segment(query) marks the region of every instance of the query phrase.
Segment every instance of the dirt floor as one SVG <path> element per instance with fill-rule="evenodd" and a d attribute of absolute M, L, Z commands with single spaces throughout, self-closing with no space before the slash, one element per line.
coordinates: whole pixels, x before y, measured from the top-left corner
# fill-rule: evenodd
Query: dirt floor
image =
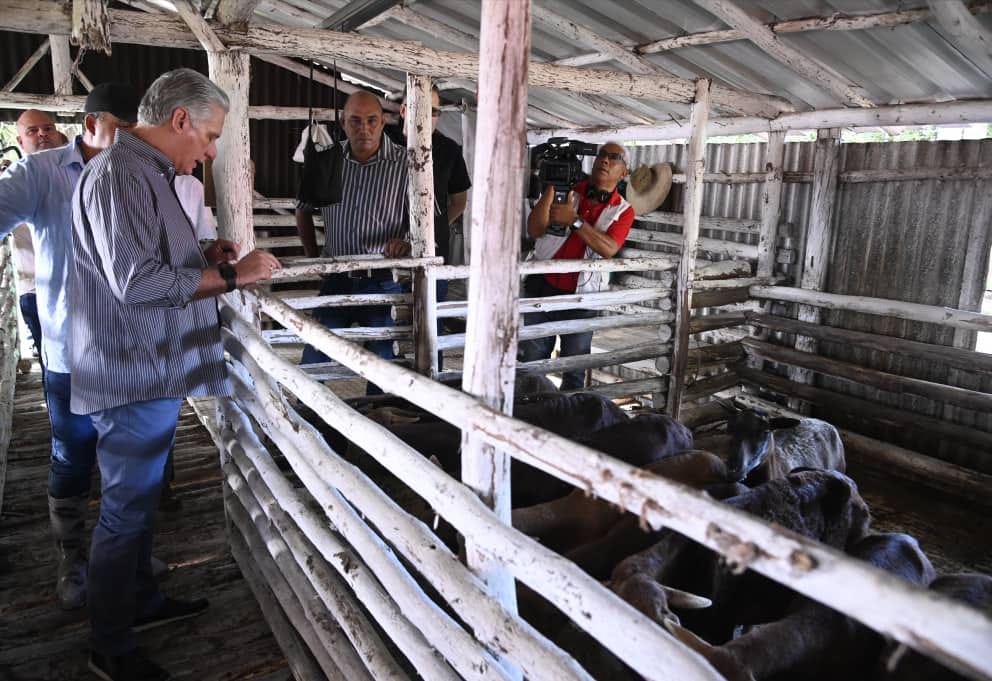
<path fill-rule="evenodd" d="M 156 532 L 154 554 L 169 564 L 169 571 L 162 583 L 162 592 L 179 597 L 208 597 L 211 609 L 199 618 L 158 628 L 139 635 L 139 644 L 177 679 L 212 681 L 250 679 L 257 681 L 288 681 L 292 678 L 282 654 L 228 550 L 217 449 L 187 404 L 183 408 L 177 437 L 175 490 L 183 506 L 179 512 L 162 515 Z M 0 680 L 5 681 L 72 681 L 98 678 L 86 670 L 87 623 L 84 610 L 65 614 L 56 607 L 54 596 L 55 556 L 49 534 L 46 491 L 50 445 L 50 432 L 41 389 L 40 372 L 19 376 L 3 514 L 0 520 Z M 91 500 L 88 527 L 93 527 L 99 501 Z"/>

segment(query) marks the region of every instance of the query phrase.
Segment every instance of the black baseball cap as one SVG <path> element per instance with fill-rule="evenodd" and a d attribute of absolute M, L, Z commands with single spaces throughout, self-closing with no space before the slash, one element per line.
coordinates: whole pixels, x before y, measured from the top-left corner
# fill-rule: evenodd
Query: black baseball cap
<path fill-rule="evenodd" d="M 136 88 L 127 83 L 115 82 L 107 82 L 95 86 L 86 98 L 84 113 L 94 113 L 107 112 L 124 121 L 133 122 L 137 121 L 137 113 L 140 99 L 140 95 Z"/>

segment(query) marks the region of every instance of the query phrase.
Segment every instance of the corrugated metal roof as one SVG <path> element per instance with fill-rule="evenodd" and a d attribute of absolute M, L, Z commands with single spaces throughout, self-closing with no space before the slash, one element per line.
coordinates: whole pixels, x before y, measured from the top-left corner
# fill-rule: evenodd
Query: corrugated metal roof
<path fill-rule="evenodd" d="M 992 97 L 992 76 L 975 65 L 950 41 L 935 20 L 893 27 L 848 31 L 816 31 L 781 35 L 782 40 L 824 63 L 865 89 L 877 104 Z M 738 89 L 784 96 L 799 109 L 841 107 L 845 103 L 744 40 L 726 43 L 684 48 L 644 57 L 683 79 L 706 75 Z M 724 23 L 688 0 L 541 0 L 538 5 L 566 18 L 615 43 L 628 46 L 696 32 L 728 28 Z M 771 21 L 840 14 L 859 14 L 910 9 L 903 0 L 832 0 L 768 0 L 747 2 L 739 1 L 754 16 Z M 421 0 L 408 9 L 477 37 L 479 30 L 479 4 L 463 0 Z M 567 40 L 535 20 L 532 35 L 532 56 L 540 60 L 573 57 L 590 52 L 590 47 Z M 584 110 L 562 94 L 536 90 L 531 91 L 531 101 L 547 113 L 584 124 L 604 123 L 604 117 Z M 360 32 L 392 39 L 415 40 L 435 49 L 454 49 L 451 43 L 392 18 Z M 668 120 L 670 112 L 684 113 L 685 108 L 657 102 L 642 102 L 635 111 L 658 120 Z M 631 71 L 628 67 L 612 61 L 596 64 L 593 68 Z M 992 32 L 992 13 L 978 13 L 977 20 Z M 286 3 L 275 1 L 263 3 L 275 9 Z"/>
<path fill-rule="evenodd" d="M 992 97 L 992 76 L 971 61 L 935 19 L 892 27 L 847 31 L 816 31 L 780 34 L 781 40 L 827 65 L 867 91 L 872 100 L 878 104 Z M 833 94 L 807 80 L 745 39 L 645 55 L 644 59 L 682 78 L 708 76 L 735 88 L 785 97 L 799 109 L 840 107 L 844 104 Z M 689 0 L 540 0 L 535 6 L 556 13 L 603 38 L 628 48 L 660 39 L 727 27 L 722 21 Z M 584 98 L 572 93 L 534 88 L 531 93 L 531 125 L 541 127 L 567 121 L 580 125 L 659 122 L 686 115 L 685 105 L 617 97 Z M 404 9 L 458 32 L 459 37 L 446 39 L 438 30 L 427 31 L 393 16 L 359 30 L 365 34 L 399 40 L 414 40 L 429 47 L 446 50 L 477 49 L 481 3 L 476 0 L 418 0 Z M 909 5 L 903 0 L 737 0 L 753 16 L 767 22 L 815 16 L 827 17 L 914 9 L 927 6 L 921 2 Z M 256 9 L 255 20 L 295 27 L 316 27 L 350 0 L 263 0 Z M 535 60 L 567 58 L 589 53 L 592 49 L 535 20 L 532 35 L 532 55 Z M 18 67 L 42 38 L 5 33 L 0 55 L 4 72 Z M 24 92 L 47 92 L 51 69 L 44 59 L 19 89 Z M 986 9 L 976 15 L 978 23 L 992 32 L 992 2 L 977 2 Z M 445 96 L 456 101 L 465 96 L 472 100 L 474 92 L 458 82 Z M 610 60 L 591 67 L 630 72 L 629 67 Z M 390 79 L 403 81 L 404 73 L 381 68 Z M 127 63 L 136 72 L 143 66 L 141 60 Z"/>

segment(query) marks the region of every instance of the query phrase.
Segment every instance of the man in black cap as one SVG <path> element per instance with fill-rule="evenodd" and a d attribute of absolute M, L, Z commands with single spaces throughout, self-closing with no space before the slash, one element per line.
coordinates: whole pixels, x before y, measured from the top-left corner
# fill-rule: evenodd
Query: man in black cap
<path fill-rule="evenodd" d="M 96 432 L 89 416 L 73 414 L 70 409 L 70 356 L 68 344 L 68 307 L 67 282 L 73 260 L 72 235 L 72 195 L 84 165 L 112 143 L 117 127 L 130 127 L 136 119 L 139 93 L 128 85 L 107 83 L 96 86 L 86 100 L 83 133 L 70 144 L 29 155 L 11 166 L 0 178 L 0 240 L 21 223 L 30 224 L 36 251 L 37 293 L 42 335 L 42 352 L 46 370 L 44 378 L 46 398 L 52 432 L 52 446 L 49 491 L 50 518 L 58 555 L 57 585 L 56 590 L 59 605 L 64 609 L 80 608 L 86 604 L 86 537 L 84 524 L 89 495 L 90 479 L 95 460 Z"/>

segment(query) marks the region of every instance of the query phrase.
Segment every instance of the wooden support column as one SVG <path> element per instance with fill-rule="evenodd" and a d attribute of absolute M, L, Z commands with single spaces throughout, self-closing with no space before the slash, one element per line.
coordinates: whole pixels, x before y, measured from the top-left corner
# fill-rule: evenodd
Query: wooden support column
<path fill-rule="evenodd" d="M 493 408 L 509 415 L 512 410 L 518 327 L 520 220 L 519 202 L 525 174 L 527 87 L 530 48 L 531 0 L 508 3 L 498 0 L 483 0 L 482 9 L 479 69 L 479 98 L 476 154 L 473 177 L 488 179 L 477 184 L 474 198 L 476 206 L 472 220 L 473 244 L 469 280 L 478 283 L 469 289 L 463 389 Z M 462 478 L 504 522 L 510 523 L 510 458 L 486 443 L 477 432 L 465 431 L 462 442 Z M 471 537 L 464 538 L 468 565 L 485 581 L 493 596 L 510 611 L 516 611 L 515 583 L 511 573 L 478 549 Z"/>
<path fill-rule="evenodd" d="M 773 275 L 776 262 L 779 224 L 781 219 L 781 201 L 784 167 L 785 131 L 769 132 L 766 150 L 765 181 L 762 194 L 761 214 L 756 271 L 756 276 L 760 278 L 769 278 Z M 756 355 L 747 358 L 748 366 L 759 370 L 763 368 L 764 360 Z M 768 334 L 765 329 L 758 328 L 754 330 L 756 336 L 765 340 Z M 772 303 L 768 301 L 762 304 L 764 313 L 770 312 Z"/>
<path fill-rule="evenodd" d="M 827 267 L 832 248 L 834 208 L 836 202 L 839 170 L 840 142 L 840 129 L 819 129 L 814 155 L 813 181 L 809 228 L 806 237 L 804 258 L 802 265 L 801 288 L 821 292 L 826 283 L 828 272 Z M 821 320 L 820 308 L 800 304 L 797 317 L 800 321 L 819 324 Z M 805 369 L 791 368 L 788 373 L 791 381 L 808 384 L 813 383 L 813 372 Z M 795 350 L 815 353 L 819 344 L 815 339 L 805 336 L 796 336 Z M 790 408 L 797 409 L 798 403 L 794 404 L 790 401 Z"/>
<path fill-rule="evenodd" d="M 769 133 L 766 151 L 765 182 L 762 195 L 761 212 L 761 222 L 759 235 L 757 269 L 756 276 L 760 278 L 771 277 L 774 270 L 776 255 L 779 223 L 781 218 L 781 203 L 785 141 L 785 131 Z"/>
<path fill-rule="evenodd" d="M 407 74 L 407 109 L 405 121 L 406 128 L 409 178 L 408 191 L 410 220 L 411 256 L 417 258 L 435 256 L 434 194 L 432 146 L 431 81 L 429 77 Z M 414 309 L 413 326 L 415 349 L 415 369 L 421 373 L 434 377 L 437 373 L 437 307 L 435 277 L 428 268 L 418 267 L 413 272 Z"/>
<path fill-rule="evenodd" d="M 690 134 L 686 156 L 686 178 L 683 208 L 684 217 L 682 250 L 676 285 L 675 304 L 676 314 L 672 365 L 666 411 L 677 420 L 680 410 L 687 364 L 691 314 L 691 301 L 704 186 L 702 178 L 705 167 L 705 140 L 709 106 L 709 80 L 700 78 L 696 83 L 695 99 L 691 108 L 689 128 Z"/>
<path fill-rule="evenodd" d="M 476 127 L 477 121 L 476 109 L 470 109 L 466 106 L 463 110 L 461 117 L 462 139 L 462 149 L 467 168 L 475 168 Z M 474 193 L 471 187 L 468 191 L 468 198 L 462 220 L 462 229 L 463 239 L 461 263 L 470 263 L 472 222 L 474 213 Z"/>
<path fill-rule="evenodd" d="M 216 199 L 216 212 L 219 236 L 239 244 L 243 256 L 255 248 L 255 236 L 253 222 L 253 193 L 250 157 L 248 113 L 250 73 L 249 56 L 241 51 L 210 51 L 208 55 L 209 73 L 210 79 L 228 94 L 230 106 L 225 122 L 223 133 L 217 142 L 217 155 L 211 165 L 211 169 Z M 241 312 L 255 318 L 246 308 Z"/>
<path fill-rule="evenodd" d="M 72 61 L 69 43 L 69 37 L 65 35 L 54 35 L 49 35 L 53 75 L 53 94 L 58 95 L 72 95 Z"/>
<path fill-rule="evenodd" d="M 83 49 L 99 51 L 107 55 L 111 55 L 110 26 L 107 0 L 73 0 L 72 25 L 71 41 Z"/>

